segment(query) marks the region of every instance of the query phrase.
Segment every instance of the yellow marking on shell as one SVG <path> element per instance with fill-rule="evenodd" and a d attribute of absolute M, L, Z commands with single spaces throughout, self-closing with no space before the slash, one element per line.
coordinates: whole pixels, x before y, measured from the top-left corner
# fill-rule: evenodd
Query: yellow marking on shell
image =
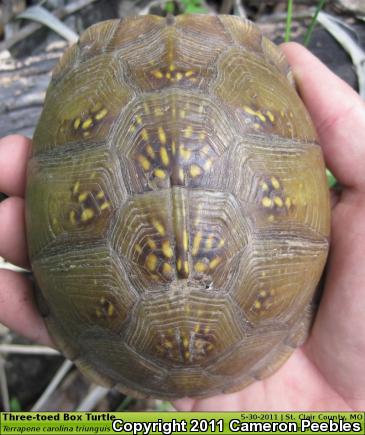
<path fill-rule="evenodd" d="M 139 155 L 137 158 L 140 164 L 145 171 L 148 171 L 150 169 L 151 165 L 150 161 L 143 155 Z"/>
<path fill-rule="evenodd" d="M 200 329 L 200 324 L 196 324 L 194 328 L 194 332 L 197 333 L 199 333 Z"/>
<path fill-rule="evenodd" d="M 196 272 L 201 273 L 205 272 L 207 269 L 207 265 L 205 263 L 201 262 L 197 262 L 196 264 L 195 262 L 194 268 Z"/>
<path fill-rule="evenodd" d="M 189 344 L 189 341 L 187 337 L 184 337 L 182 341 L 183 342 L 183 346 L 186 348 L 188 348 Z"/>
<path fill-rule="evenodd" d="M 270 121 L 273 122 L 274 122 L 275 118 L 275 117 L 271 111 L 267 111 L 266 114 Z"/>
<path fill-rule="evenodd" d="M 132 124 L 131 126 L 130 124 L 129 130 L 132 134 L 133 133 L 136 131 L 136 126 Z"/>
<path fill-rule="evenodd" d="M 280 184 L 276 177 L 271 177 L 271 179 L 270 180 L 273 187 L 273 188 L 277 190 L 280 189 Z"/>
<path fill-rule="evenodd" d="M 193 164 L 193 165 L 190 166 L 190 174 L 193 178 L 197 177 L 201 175 L 203 171 L 202 170 L 198 165 Z"/>
<path fill-rule="evenodd" d="M 172 64 L 169 65 L 169 70 L 172 72 L 177 68 Z"/>
<path fill-rule="evenodd" d="M 210 327 L 208 326 L 207 325 L 204 329 L 204 333 L 206 334 L 210 332 Z"/>
<path fill-rule="evenodd" d="M 204 170 L 205 170 L 207 171 L 211 169 L 212 165 L 212 161 L 211 159 L 207 159 L 203 166 Z"/>
<path fill-rule="evenodd" d="M 90 177 L 90 179 L 95 179 L 95 178 L 97 174 L 95 171 L 93 171 Z"/>
<path fill-rule="evenodd" d="M 206 136 L 207 135 L 203 132 L 199 133 L 198 137 L 200 140 L 204 140 Z"/>
<path fill-rule="evenodd" d="M 256 130 L 259 130 L 261 127 L 261 125 L 257 123 L 254 123 L 253 126 Z"/>
<path fill-rule="evenodd" d="M 192 125 L 188 125 L 184 131 L 184 136 L 185 138 L 189 138 L 191 137 L 193 132 L 193 128 Z"/>
<path fill-rule="evenodd" d="M 181 168 L 179 168 L 178 175 L 180 182 L 183 182 L 184 180 L 184 170 Z"/>
<path fill-rule="evenodd" d="M 94 216 L 95 215 L 93 210 L 91 208 L 87 208 L 82 211 L 81 218 L 82 222 L 86 222 L 92 219 Z"/>
<path fill-rule="evenodd" d="M 187 361 L 190 357 L 190 352 L 189 351 L 185 351 L 184 353 L 184 357 Z"/>
<path fill-rule="evenodd" d="M 267 220 L 270 222 L 274 222 L 275 220 L 274 214 L 273 216 L 272 214 L 268 216 Z"/>
<path fill-rule="evenodd" d="M 149 115 L 150 114 L 150 110 L 148 105 L 145 101 L 143 104 L 143 106 L 145 114 Z"/>
<path fill-rule="evenodd" d="M 156 255 L 152 253 L 150 253 L 146 258 L 146 267 L 152 272 L 156 271 L 157 263 L 158 260 Z"/>
<path fill-rule="evenodd" d="M 260 309 L 262 305 L 260 301 L 256 300 L 254 303 L 255 310 L 256 309 Z"/>
<path fill-rule="evenodd" d="M 188 160 L 190 159 L 192 153 L 190 149 L 187 149 L 184 145 L 180 145 L 179 148 L 179 152 L 182 158 L 187 161 Z"/>
<path fill-rule="evenodd" d="M 213 241 L 214 241 L 213 235 L 209 235 L 205 243 L 205 248 L 209 250 L 212 249 L 213 245 Z"/>
<path fill-rule="evenodd" d="M 93 125 L 93 119 L 91 118 L 86 119 L 82 124 L 81 127 L 85 130 L 89 128 Z"/>
<path fill-rule="evenodd" d="M 292 203 L 290 196 L 289 198 L 288 196 L 285 200 L 285 206 L 289 209 L 291 207 Z"/>
<path fill-rule="evenodd" d="M 280 112 L 280 115 L 283 117 L 285 117 L 285 113 L 282 109 Z"/>
<path fill-rule="evenodd" d="M 206 145 L 201 149 L 202 153 L 203 153 L 207 155 L 209 154 L 210 149 L 209 145 Z"/>
<path fill-rule="evenodd" d="M 202 105 L 201 104 L 198 108 L 198 113 L 202 114 L 204 111 L 204 106 Z"/>
<path fill-rule="evenodd" d="M 108 113 L 107 109 L 104 108 L 101 110 L 97 113 L 96 112 L 95 119 L 98 121 L 102 120 Z"/>
<path fill-rule="evenodd" d="M 265 196 L 263 197 L 261 202 L 264 207 L 269 208 L 273 206 L 273 202 L 272 199 L 267 196 Z"/>
<path fill-rule="evenodd" d="M 189 304 L 187 304 L 186 306 L 185 304 L 184 311 L 188 314 L 189 314 L 191 310 L 191 308 Z"/>
<path fill-rule="evenodd" d="M 224 239 L 220 239 L 220 240 L 218 244 L 218 248 L 222 248 L 225 244 L 225 240 Z"/>
<path fill-rule="evenodd" d="M 162 251 L 165 257 L 170 258 L 173 256 L 173 251 L 170 244 L 169 240 L 164 240 L 162 243 Z"/>
<path fill-rule="evenodd" d="M 176 73 L 175 77 L 177 80 L 178 81 L 179 81 L 183 78 L 183 74 L 181 72 L 177 72 L 179 73 Z"/>
<path fill-rule="evenodd" d="M 171 73 L 169 72 L 167 72 L 165 76 L 166 76 L 166 78 L 170 80 L 171 78 Z"/>
<path fill-rule="evenodd" d="M 101 311 L 98 307 L 95 311 L 96 316 L 99 318 L 102 316 Z"/>
<path fill-rule="evenodd" d="M 264 197 L 262 200 L 262 205 L 267 208 L 269 208 L 273 206 L 273 202 L 271 198 L 267 197 Z"/>
<path fill-rule="evenodd" d="M 267 191 L 269 190 L 269 187 L 267 183 L 263 181 L 263 182 L 260 183 L 262 190 L 266 192 Z"/>
<path fill-rule="evenodd" d="M 172 141 L 171 146 L 172 154 L 175 155 L 176 153 L 176 145 L 175 141 Z"/>
<path fill-rule="evenodd" d="M 80 127 L 81 123 L 81 119 L 80 118 L 76 118 L 74 121 L 73 126 L 75 130 L 76 128 L 76 130 Z"/>
<path fill-rule="evenodd" d="M 182 261 L 180 257 L 177 259 L 177 264 L 176 264 L 177 266 L 177 270 L 180 271 L 181 271 L 182 267 Z"/>
<path fill-rule="evenodd" d="M 154 115 L 157 116 L 163 116 L 163 110 L 159 107 L 155 107 L 154 110 Z"/>
<path fill-rule="evenodd" d="M 171 341 L 167 340 L 164 341 L 164 346 L 166 349 L 170 349 L 173 348 L 173 343 Z"/>
<path fill-rule="evenodd" d="M 114 305 L 110 303 L 108 306 L 107 310 L 107 314 L 110 318 L 114 313 Z"/>
<path fill-rule="evenodd" d="M 152 72 L 152 74 L 155 78 L 159 79 L 163 78 L 163 74 L 160 70 L 156 70 Z"/>
<path fill-rule="evenodd" d="M 188 261 L 184 261 L 184 271 L 187 275 L 189 272 L 189 266 Z"/>
<path fill-rule="evenodd" d="M 102 204 L 101 203 L 100 210 L 103 211 L 107 209 L 110 208 L 110 204 L 111 206 L 110 202 L 107 201 L 105 202 Z"/>
<path fill-rule="evenodd" d="M 146 147 L 146 151 L 149 157 L 153 159 L 155 158 L 155 152 L 153 148 L 149 143 Z"/>
<path fill-rule="evenodd" d="M 194 71 L 193 70 L 189 70 L 185 72 L 185 77 L 191 77 L 194 73 Z"/>
<path fill-rule="evenodd" d="M 192 253 L 193 256 L 195 256 L 198 254 L 200 246 L 202 239 L 202 233 L 199 231 L 198 231 L 195 236 L 193 240 Z"/>
<path fill-rule="evenodd" d="M 150 238 L 148 238 L 147 242 L 148 246 L 152 249 L 156 249 L 157 247 L 157 246 L 154 240 Z"/>
<path fill-rule="evenodd" d="M 154 170 L 154 174 L 157 178 L 161 179 L 165 179 L 166 177 L 167 176 L 165 171 L 161 169 L 158 168 Z"/>
<path fill-rule="evenodd" d="M 186 230 L 184 230 L 183 233 L 183 248 L 186 252 L 188 249 L 188 234 Z"/>
<path fill-rule="evenodd" d="M 80 182 L 78 181 L 74 184 L 73 189 L 73 193 L 74 195 L 78 193 L 80 185 Z"/>
<path fill-rule="evenodd" d="M 161 161 L 164 166 L 168 166 L 169 164 L 169 156 L 166 148 L 165 147 L 161 147 L 160 149 L 160 153 Z"/>
<path fill-rule="evenodd" d="M 73 210 L 71 210 L 69 214 L 69 218 L 72 225 L 75 225 L 76 223 L 76 212 Z"/>
<path fill-rule="evenodd" d="M 214 269 L 220 264 L 221 260 L 221 258 L 220 257 L 216 257 L 212 259 L 209 263 L 209 267 L 210 269 Z"/>
<path fill-rule="evenodd" d="M 142 124 L 142 119 L 140 115 L 138 115 L 135 117 L 137 124 Z"/>
<path fill-rule="evenodd" d="M 144 127 L 141 132 L 142 139 L 145 141 L 148 141 L 149 137 L 147 130 Z"/>
<path fill-rule="evenodd" d="M 183 109 L 181 109 L 179 113 L 180 118 L 183 118 L 181 119 L 185 118 L 186 114 L 186 111 Z"/>
<path fill-rule="evenodd" d="M 274 198 L 274 204 L 278 206 L 278 207 L 282 207 L 283 205 L 283 201 L 280 197 L 276 196 Z"/>
<path fill-rule="evenodd" d="M 165 131 L 164 131 L 163 127 L 159 126 L 161 127 L 158 127 L 158 136 L 161 143 L 161 144 L 165 145 L 167 140 Z"/>
<path fill-rule="evenodd" d="M 262 297 L 266 297 L 267 295 L 267 294 L 266 290 L 262 290 L 259 292 L 259 296 Z"/>
<path fill-rule="evenodd" d="M 159 234 L 163 236 L 165 235 L 165 229 L 163 225 L 157 220 L 153 219 L 152 222 L 152 224 Z"/>
<path fill-rule="evenodd" d="M 97 199 L 101 199 L 104 198 L 105 195 L 103 191 L 99 191 L 96 196 Z"/>
<path fill-rule="evenodd" d="M 172 268 L 170 264 L 168 263 L 163 263 L 162 272 L 166 275 L 171 273 L 172 272 Z"/>
<path fill-rule="evenodd" d="M 82 203 L 83 202 L 86 200 L 90 192 L 84 191 L 86 192 L 81 193 L 78 197 L 78 202 Z"/>
<path fill-rule="evenodd" d="M 143 253 L 142 252 L 142 249 L 140 245 L 138 244 L 136 244 L 135 247 L 135 251 L 139 254 Z"/>
<path fill-rule="evenodd" d="M 206 351 L 211 351 L 214 347 L 215 346 L 211 343 L 209 343 L 206 348 L 208 350 Z"/>
<path fill-rule="evenodd" d="M 259 111 L 256 111 L 251 108 L 248 106 L 244 106 L 244 108 L 245 112 L 251 115 L 258 117 L 260 120 L 260 121 L 264 122 L 266 121 L 266 117 Z"/>

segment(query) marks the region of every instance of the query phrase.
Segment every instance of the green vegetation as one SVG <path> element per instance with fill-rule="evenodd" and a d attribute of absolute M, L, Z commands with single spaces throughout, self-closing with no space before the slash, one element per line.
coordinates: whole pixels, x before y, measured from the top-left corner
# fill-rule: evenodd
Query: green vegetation
<path fill-rule="evenodd" d="M 190 14 L 206 13 L 207 9 L 203 7 L 203 1 L 201 0 L 180 0 L 179 3 L 181 7 L 183 13 Z M 175 5 L 174 1 L 168 1 L 165 6 L 165 9 L 166 13 L 176 14 L 178 11 L 175 10 Z"/>
<path fill-rule="evenodd" d="M 325 3 L 326 0 L 320 0 L 318 4 L 314 15 L 312 18 L 309 28 L 308 28 L 304 38 L 304 45 L 307 46 L 308 46 L 313 30 L 317 21 L 317 18 L 319 13 L 323 7 Z"/>

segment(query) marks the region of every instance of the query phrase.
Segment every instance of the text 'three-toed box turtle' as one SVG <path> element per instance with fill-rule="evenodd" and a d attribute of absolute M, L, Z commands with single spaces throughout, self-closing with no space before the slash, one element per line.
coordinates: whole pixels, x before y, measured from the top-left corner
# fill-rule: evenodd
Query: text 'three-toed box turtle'
<path fill-rule="evenodd" d="M 133 395 L 162 397 L 203 396 L 236 390 L 275 371 L 306 338 L 313 314 L 312 299 L 326 260 L 329 236 L 330 208 L 322 154 L 313 125 L 294 87 L 292 75 L 282 53 L 250 22 L 232 16 L 185 16 L 173 17 L 146 16 L 107 21 L 90 27 L 81 37 L 79 43 L 68 49 L 55 69 L 35 136 L 33 152 L 28 169 L 27 202 L 27 228 L 31 262 L 37 284 L 39 305 L 50 332 L 60 349 L 93 379 Z"/>

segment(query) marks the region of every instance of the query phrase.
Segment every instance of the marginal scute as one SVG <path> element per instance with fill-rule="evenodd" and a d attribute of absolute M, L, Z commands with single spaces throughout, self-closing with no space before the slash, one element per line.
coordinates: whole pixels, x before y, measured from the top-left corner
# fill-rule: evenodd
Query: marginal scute
<path fill-rule="evenodd" d="M 29 250 L 41 311 L 55 344 L 91 378 L 134 397 L 149 396 L 171 399 L 188 396 L 196 398 L 235 391 L 276 371 L 307 336 L 314 316 L 315 290 L 327 257 L 330 225 L 330 206 L 322 152 L 311 120 L 295 90 L 293 76 L 280 49 L 265 38 L 254 24 L 233 16 L 183 15 L 175 17 L 137 16 L 95 24 L 82 35 L 78 43 L 67 51 L 54 71 L 39 124 L 36 130 L 28 170 L 26 215 Z"/>

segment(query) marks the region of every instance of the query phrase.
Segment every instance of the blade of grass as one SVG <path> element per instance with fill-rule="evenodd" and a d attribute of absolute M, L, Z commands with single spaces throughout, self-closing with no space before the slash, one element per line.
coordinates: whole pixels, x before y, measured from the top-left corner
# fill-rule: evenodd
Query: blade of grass
<path fill-rule="evenodd" d="M 285 42 L 289 42 L 291 37 L 291 30 L 292 16 L 293 4 L 293 0 L 288 0 L 287 13 L 286 25 L 285 34 Z"/>
<path fill-rule="evenodd" d="M 78 35 L 71 29 L 67 26 L 58 18 L 53 14 L 43 7 L 37 5 L 29 7 L 23 12 L 17 15 L 17 19 L 18 18 L 26 19 L 36 21 L 50 28 L 71 43 L 75 43 L 78 39 Z"/>
<path fill-rule="evenodd" d="M 336 185 L 337 181 L 333 174 L 331 173 L 329 169 L 326 169 L 326 173 L 328 186 L 330 188 L 334 187 Z"/>
<path fill-rule="evenodd" d="M 313 16 L 310 24 L 306 32 L 304 39 L 304 45 L 307 46 L 308 46 L 314 28 L 317 21 L 318 15 L 319 13 L 322 9 L 326 1 L 327 0 L 320 0 L 318 4 L 315 12 Z"/>

